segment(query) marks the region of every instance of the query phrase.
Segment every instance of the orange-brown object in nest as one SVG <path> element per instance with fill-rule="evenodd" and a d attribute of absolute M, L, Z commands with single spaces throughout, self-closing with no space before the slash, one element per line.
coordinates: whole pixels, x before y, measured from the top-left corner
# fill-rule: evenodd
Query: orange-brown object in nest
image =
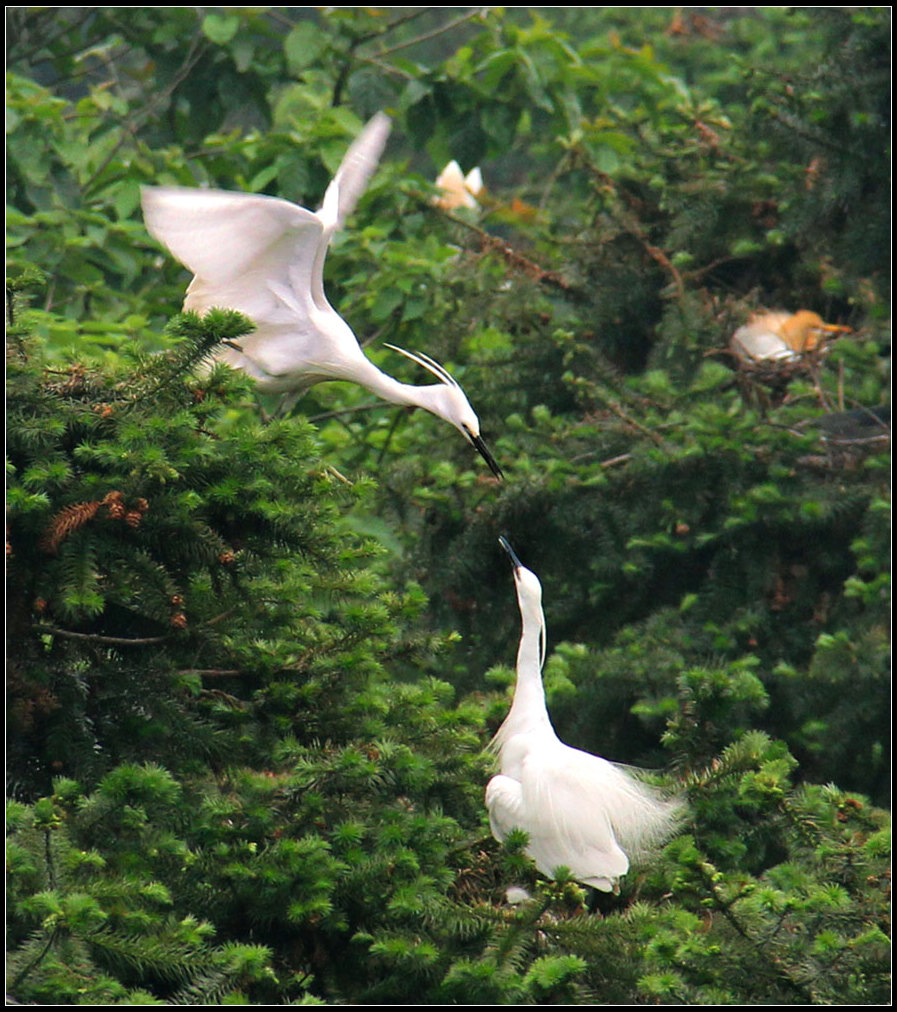
<path fill-rule="evenodd" d="M 843 333 L 850 333 L 850 328 L 842 325 L 826 323 L 817 313 L 807 310 L 801 310 L 793 314 L 782 311 L 755 313 L 744 326 L 738 328 L 731 338 L 730 347 L 740 360 L 749 362 L 768 361 L 797 362 L 803 354 L 816 350 L 827 338 Z"/>

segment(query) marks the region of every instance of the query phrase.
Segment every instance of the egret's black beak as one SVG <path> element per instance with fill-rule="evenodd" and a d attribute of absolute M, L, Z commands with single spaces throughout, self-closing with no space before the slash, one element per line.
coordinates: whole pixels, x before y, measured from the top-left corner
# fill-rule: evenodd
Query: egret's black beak
<path fill-rule="evenodd" d="M 503 478 L 503 472 L 489 450 L 481 436 L 475 436 L 466 430 L 468 437 L 473 445 L 486 462 L 495 477 L 502 481 Z"/>
<path fill-rule="evenodd" d="M 523 568 L 521 563 L 513 548 L 504 536 L 499 536 L 499 543 L 503 549 L 507 552 L 510 558 L 512 565 L 515 570 Z"/>

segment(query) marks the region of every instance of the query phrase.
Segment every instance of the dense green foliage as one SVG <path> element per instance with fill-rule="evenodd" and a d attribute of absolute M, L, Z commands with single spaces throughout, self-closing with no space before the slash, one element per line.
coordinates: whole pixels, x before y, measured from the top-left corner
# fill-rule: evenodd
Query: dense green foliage
<path fill-rule="evenodd" d="M 888 1000 L 889 458 L 884 437 L 848 451 L 821 442 L 819 419 L 888 400 L 889 12 L 886 8 L 9 8 L 8 13 L 7 526 L 9 666 L 8 991 L 16 1001 L 43 1004 L 880 1004 Z M 379 365 L 414 383 L 420 371 L 380 347 L 385 341 L 432 354 L 464 384 L 507 479 L 496 483 L 460 437 L 430 415 L 399 412 L 347 383 L 318 386 L 282 419 L 230 370 L 200 368 L 215 344 L 252 326 L 233 312 L 177 315 L 187 275 L 146 236 L 138 208 L 141 183 L 201 184 L 275 194 L 315 207 L 352 136 L 381 107 L 396 123 L 382 166 L 327 262 L 328 293 Z M 506 534 L 543 583 L 550 644 L 545 677 L 552 719 L 565 742 L 658 771 L 689 799 L 683 831 L 612 896 L 588 897 L 576 883 L 541 879 L 516 835 L 500 848 L 489 835 L 482 797 L 493 763 L 485 747 L 507 710 L 520 617 L 497 535 Z M 730 332 L 760 307 L 814 310 L 853 331 L 785 376 L 741 368 L 726 349 Z M 482 166 L 487 188 L 478 210 L 438 210 L 431 181 L 448 158 Z M 525 885 L 530 899 L 509 905 L 508 886 Z"/>

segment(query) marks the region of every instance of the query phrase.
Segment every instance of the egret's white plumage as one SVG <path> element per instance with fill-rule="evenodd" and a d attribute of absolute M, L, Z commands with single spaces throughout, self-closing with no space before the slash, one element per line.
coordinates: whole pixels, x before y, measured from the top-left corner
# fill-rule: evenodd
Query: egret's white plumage
<path fill-rule="evenodd" d="M 262 392 L 297 396 L 316 383 L 331 380 L 349 380 L 360 384 L 390 403 L 423 408 L 456 426 L 479 452 L 497 477 L 502 473 L 480 435 L 479 421 L 457 381 L 428 356 L 393 348 L 435 375 L 440 383 L 423 386 L 402 383 L 382 371 L 366 357 L 350 327 L 330 305 L 324 293 L 323 268 L 330 237 L 352 211 L 378 161 L 390 130 L 389 118 L 380 113 L 369 122 L 347 152 L 316 213 L 285 200 L 262 195 L 191 188 L 144 187 L 141 195 L 146 229 L 195 275 L 187 290 L 183 309 L 204 313 L 213 307 L 237 310 L 251 319 L 256 329 L 231 346 L 223 346 L 215 353 L 218 359 L 251 375 Z"/>
<path fill-rule="evenodd" d="M 517 657 L 517 679 L 511 709 L 492 742 L 498 750 L 501 772 L 487 784 L 486 801 L 493 835 L 502 842 L 514 827 L 527 832 L 529 841 L 526 851 L 543 874 L 551 876 L 557 867 L 566 866 L 577 880 L 603 891 L 617 891 L 619 878 L 629 870 L 630 858 L 645 853 L 672 833 L 681 810 L 679 802 L 668 800 L 625 769 L 599 757 L 568 746 L 558 739 L 548 715 L 541 672 L 545 654 L 545 623 L 541 603 L 541 585 L 536 575 L 522 566 L 507 540 L 499 540 L 511 557 L 523 630 Z"/>
<path fill-rule="evenodd" d="M 826 338 L 836 334 L 849 332 L 850 328 L 827 323 L 816 313 L 806 310 L 800 310 L 793 314 L 782 311 L 763 312 L 756 314 L 734 332 L 731 341 L 731 348 L 739 358 L 748 361 L 773 361 L 787 363 L 799 361 L 802 355 L 817 348 Z"/>

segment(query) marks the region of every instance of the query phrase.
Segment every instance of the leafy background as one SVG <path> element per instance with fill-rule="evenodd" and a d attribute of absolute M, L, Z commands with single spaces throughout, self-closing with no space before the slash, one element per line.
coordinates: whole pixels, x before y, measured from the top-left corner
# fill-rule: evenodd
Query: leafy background
<path fill-rule="evenodd" d="M 883 439 L 843 453 L 820 441 L 820 419 L 888 403 L 890 15 L 887 8 L 116 8 L 8 8 L 8 268 L 9 992 L 17 1001 L 45 1004 L 642 1004 L 878 1004 L 888 1000 L 889 459 Z M 208 185 L 279 195 L 315 208 L 350 139 L 378 108 L 395 118 L 383 165 L 327 261 L 327 292 L 378 364 L 411 383 L 423 378 L 382 344 L 425 350 L 451 369 L 468 393 L 508 479 L 500 485 L 435 417 L 395 410 L 347 383 L 317 386 L 285 420 L 227 370 L 195 371 L 215 343 L 242 330 L 233 313 L 176 316 L 188 277 L 145 233 L 138 210 L 140 184 Z M 515 839 L 501 848 L 490 839 L 481 797 L 492 763 L 485 746 L 507 710 L 520 617 L 497 537 L 504 532 L 543 582 L 550 641 L 545 677 L 551 715 L 565 742 L 664 773 L 690 800 L 684 831 L 612 897 L 589 897 L 572 882 L 540 880 Z M 726 349 L 730 332 L 758 307 L 814 310 L 853 332 L 785 379 L 740 370 Z M 439 211 L 432 181 L 449 157 L 483 170 L 487 188 L 478 211 Z M 512 908 L 504 896 L 509 884 L 526 884 L 532 898 Z"/>

